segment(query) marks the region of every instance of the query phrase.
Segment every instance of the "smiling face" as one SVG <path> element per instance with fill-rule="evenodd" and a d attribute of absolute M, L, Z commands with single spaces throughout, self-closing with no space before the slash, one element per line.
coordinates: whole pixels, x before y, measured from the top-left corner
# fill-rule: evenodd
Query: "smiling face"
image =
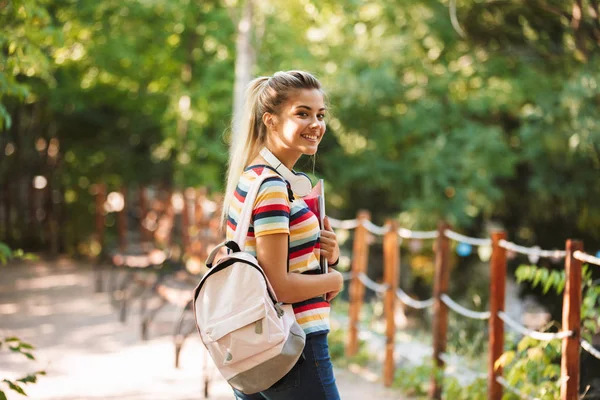
<path fill-rule="evenodd" d="M 317 152 L 318 146 L 326 131 L 325 116 L 326 109 L 322 92 L 317 89 L 299 89 L 292 94 L 282 106 L 278 114 L 265 113 L 263 120 L 268 129 L 267 140 L 267 146 L 290 170 L 301 155 L 313 155 Z"/>

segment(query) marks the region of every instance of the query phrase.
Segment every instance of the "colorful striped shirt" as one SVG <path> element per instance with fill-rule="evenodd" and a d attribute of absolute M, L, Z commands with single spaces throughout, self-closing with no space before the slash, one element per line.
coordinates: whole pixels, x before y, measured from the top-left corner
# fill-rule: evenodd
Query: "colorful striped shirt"
<path fill-rule="evenodd" d="M 229 208 L 227 227 L 227 239 L 233 238 L 248 190 L 256 178 L 264 174 L 269 174 L 259 189 L 253 208 L 252 219 L 246 240 L 244 250 L 256 256 L 256 238 L 266 235 L 282 233 L 289 234 L 289 271 L 296 273 L 318 273 L 320 269 L 319 261 L 320 257 L 320 229 L 318 219 L 301 198 L 296 196 L 290 201 L 289 185 L 276 171 L 269 166 L 263 165 L 254 165 L 245 169 L 241 176 L 233 199 Z M 310 334 L 326 332 L 330 330 L 329 319 L 330 305 L 321 296 L 298 303 L 293 304 L 296 319 L 307 335 Z"/>

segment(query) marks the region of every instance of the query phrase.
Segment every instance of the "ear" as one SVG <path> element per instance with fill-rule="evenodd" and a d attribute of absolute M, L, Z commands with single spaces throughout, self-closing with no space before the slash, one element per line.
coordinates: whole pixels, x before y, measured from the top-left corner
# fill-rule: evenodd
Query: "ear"
<path fill-rule="evenodd" d="M 272 129 L 276 123 L 276 116 L 273 114 L 266 112 L 265 111 L 262 118 L 263 122 L 267 128 Z"/>

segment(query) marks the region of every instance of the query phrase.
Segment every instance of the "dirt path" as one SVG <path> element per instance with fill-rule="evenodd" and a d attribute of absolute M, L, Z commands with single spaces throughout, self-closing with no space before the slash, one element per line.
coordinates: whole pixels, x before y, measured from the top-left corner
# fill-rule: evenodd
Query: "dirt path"
<path fill-rule="evenodd" d="M 0 351 L 0 379 L 20 377 L 36 369 L 45 369 L 48 374 L 26 390 L 30 399 L 39 400 L 110 399 L 137 400 L 183 400 L 202 399 L 202 353 L 200 339 L 195 334 L 188 339 L 182 352 L 180 369 L 175 369 L 173 363 L 173 346 L 170 335 L 177 310 L 167 307 L 159 313 L 150 331 L 150 341 L 139 340 L 139 316 L 133 308 L 125 325 L 119 322 L 115 310 L 111 307 L 106 293 L 93 293 L 91 266 L 63 259 L 58 261 L 0 267 L 0 337 L 15 335 L 36 345 L 36 362 L 31 362 L 21 355 Z M 384 389 L 381 382 L 372 382 L 347 370 L 335 369 L 342 400 L 389 399 L 403 399 L 398 392 Z M 233 398 L 227 385 L 215 371 L 209 398 L 217 400 Z M 9 399 L 22 399 L 20 395 L 9 395 Z"/>

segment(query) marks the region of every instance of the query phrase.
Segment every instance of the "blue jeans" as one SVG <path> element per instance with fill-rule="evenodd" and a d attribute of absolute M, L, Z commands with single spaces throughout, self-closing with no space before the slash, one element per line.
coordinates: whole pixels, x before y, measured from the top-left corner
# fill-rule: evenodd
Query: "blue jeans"
<path fill-rule="evenodd" d="M 307 336 L 306 343 L 303 353 L 304 355 L 288 373 L 271 387 L 265 391 L 249 395 L 233 389 L 236 400 L 308 400 L 341 400 L 336 384 L 330 359 L 326 333 Z"/>

